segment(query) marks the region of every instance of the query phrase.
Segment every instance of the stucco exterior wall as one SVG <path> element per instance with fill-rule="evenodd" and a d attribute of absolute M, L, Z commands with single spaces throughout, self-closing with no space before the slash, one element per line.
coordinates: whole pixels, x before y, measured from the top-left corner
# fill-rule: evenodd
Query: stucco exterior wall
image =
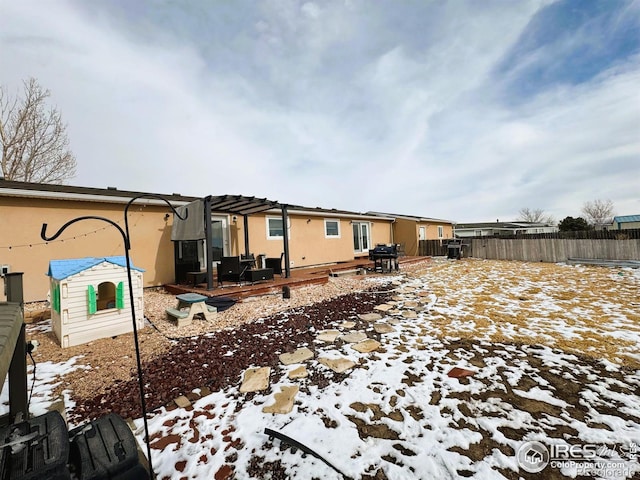
<path fill-rule="evenodd" d="M 368 252 L 354 253 L 354 246 L 351 219 L 331 217 L 289 214 L 289 254 L 292 268 L 333 263 L 352 260 L 356 257 L 368 255 Z M 248 220 L 250 242 L 250 251 L 256 255 L 264 254 L 268 257 L 279 257 L 284 250 L 283 240 L 279 238 L 268 238 L 267 229 L 267 217 L 280 218 L 279 214 L 265 213 L 250 216 Z M 371 249 L 377 243 L 391 243 L 391 234 L 390 221 L 380 220 L 370 220 L 370 225 Z M 231 227 L 232 256 L 244 253 L 244 230 L 241 216 L 236 225 Z M 340 237 L 325 237 L 325 219 L 339 221 Z"/>
<path fill-rule="evenodd" d="M 102 216 L 116 222 L 124 229 L 124 205 L 68 200 L 37 199 L 13 197 L 0 197 L 0 265 L 10 265 L 12 272 L 23 272 L 24 300 L 29 302 L 46 300 L 49 289 L 49 279 L 46 275 L 50 259 L 54 259 L 124 255 L 124 247 L 122 237 L 117 229 L 103 221 L 87 220 L 76 223 L 67 228 L 59 238 L 52 242 L 44 242 L 40 237 L 42 223 L 48 223 L 47 235 L 51 236 L 68 221 L 79 216 Z M 169 207 L 133 204 L 129 211 L 129 224 L 132 248 L 130 254 L 134 264 L 145 270 L 144 287 L 157 286 L 174 281 L 174 253 L 171 239 L 171 217 L 166 221 L 164 217 Z M 3 282 L 0 278 L 0 300 L 4 299 Z"/>
<path fill-rule="evenodd" d="M 615 222 L 613 226 L 614 231 L 615 230 L 636 229 L 640 229 L 640 222 L 625 222 L 621 223 Z"/>
<path fill-rule="evenodd" d="M 406 255 L 414 256 L 419 254 L 419 235 L 420 227 L 425 227 L 425 240 L 432 240 L 442 238 L 453 238 L 453 228 L 452 224 L 442 223 L 432 223 L 408 219 L 398 218 L 394 224 L 394 242 L 404 246 L 404 250 Z M 438 236 L 438 226 L 443 226 L 443 237 Z"/>

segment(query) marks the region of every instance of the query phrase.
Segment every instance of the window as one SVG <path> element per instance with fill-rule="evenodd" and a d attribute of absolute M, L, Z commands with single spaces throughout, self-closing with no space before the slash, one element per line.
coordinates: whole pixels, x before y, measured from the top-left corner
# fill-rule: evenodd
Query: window
<path fill-rule="evenodd" d="M 325 227 L 325 238 L 340 238 L 340 221 L 336 220 L 324 219 Z"/>
<path fill-rule="evenodd" d="M 443 226 L 438 226 L 438 238 L 443 238 L 444 234 L 444 231 Z"/>
<path fill-rule="evenodd" d="M 283 222 L 282 217 L 266 217 L 267 239 L 283 239 L 284 234 L 283 227 Z M 287 225 L 289 230 L 291 227 L 290 218 L 288 220 Z"/>
<path fill-rule="evenodd" d="M 94 286 L 90 285 L 89 284 L 87 292 L 88 304 L 88 314 L 94 314 L 98 311 L 111 309 L 115 308 L 120 309 L 124 308 L 124 282 L 119 282 L 117 286 L 111 282 L 103 282 L 98 285 L 97 292 Z"/>

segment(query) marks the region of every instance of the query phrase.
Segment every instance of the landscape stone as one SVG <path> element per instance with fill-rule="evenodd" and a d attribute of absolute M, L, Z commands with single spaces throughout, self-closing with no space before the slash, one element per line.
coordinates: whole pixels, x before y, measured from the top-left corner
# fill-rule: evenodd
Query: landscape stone
<path fill-rule="evenodd" d="M 180 408 L 186 408 L 192 405 L 190 401 L 186 396 L 182 395 L 174 399 L 175 404 Z"/>
<path fill-rule="evenodd" d="M 349 329 L 355 327 L 356 323 L 352 321 L 343 321 L 341 325 L 344 329 L 345 328 Z"/>
<path fill-rule="evenodd" d="M 386 304 L 380 304 L 382 305 L 378 305 L 373 309 L 376 310 L 386 312 L 392 309 L 393 307 L 392 305 Z"/>
<path fill-rule="evenodd" d="M 455 378 L 459 378 L 474 375 L 476 372 L 466 369 L 458 367 L 454 367 L 453 369 L 449 371 L 447 375 L 450 377 Z"/>
<path fill-rule="evenodd" d="M 381 344 L 377 341 L 372 339 L 368 339 L 361 342 L 352 345 L 352 348 L 362 353 L 368 353 L 377 350 Z"/>
<path fill-rule="evenodd" d="M 342 333 L 338 330 L 321 330 L 316 337 L 316 339 L 325 342 L 334 342 L 337 337 Z"/>
<path fill-rule="evenodd" d="M 386 323 L 375 323 L 373 326 L 375 332 L 381 334 L 393 332 L 396 330 L 393 327 Z"/>
<path fill-rule="evenodd" d="M 269 385 L 270 367 L 258 367 L 256 368 L 250 368 L 245 370 L 242 384 L 240 388 L 240 392 L 245 393 L 258 391 L 267 389 Z"/>
<path fill-rule="evenodd" d="M 369 313 L 365 314 L 359 314 L 358 317 L 362 320 L 370 322 L 382 319 L 381 315 L 377 313 Z"/>
<path fill-rule="evenodd" d="M 281 391 L 275 394 L 275 403 L 271 405 L 263 407 L 262 411 L 265 413 L 282 414 L 286 414 L 292 411 L 295 397 L 299 390 L 299 388 L 296 384 L 295 386 L 284 386 L 280 387 Z"/>
<path fill-rule="evenodd" d="M 292 379 L 305 378 L 309 375 L 308 371 L 304 365 L 301 365 L 288 373 L 288 378 Z"/>
<path fill-rule="evenodd" d="M 412 319 L 417 318 L 417 313 L 411 310 L 406 310 L 402 312 L 403 317 Z"/>
<path fill-rule="evenodd" d="M 286 353 L 279 355 L 279 359 L 284 365 L 288 365 L 296 363 L 300 363 L 306 360 L 310 359 L 314 357 L 314 353 L 309 349 L 305 347 L 298 349 L 291 353 Z"/>
<path fill-rule="evenodd" d="M 401 322 L 400 319 L 395 318 L 391 318 L 387 320 L 387 324 L 388 323 L 392 325 L 397 325 Z"/>
<path fill-rule="evenodd" d="M 352 343 L 356 343 L 366 339 L 368 337 L 367 336 L 365 332 L 357 331 L 350 333 L 341 335 L 339 338 L 345 342 Z"/>
<path fill-rule="evenodd" d="M 398 315 L 402 313 L 402 311 L 398 309 L 392 309 L 394 310 L 389 310 L 387 313 L 391 315 Z"/>
<path fill-rule="evenodd" d="M 342 373 L 347 370 L 355 366 L 355 362 L 352 361 L 346 358 L 328 359 L 330 358 L 319 358 L 319 363 L 323 364 L 332 370 L 337 373 Z"/>
<path fill-rule="evenodd" d="M 404 303 L 404 307 L 407 308 L 414 308 L 418 306 L 418 303 L 414 301 L 408 301 Z"/>

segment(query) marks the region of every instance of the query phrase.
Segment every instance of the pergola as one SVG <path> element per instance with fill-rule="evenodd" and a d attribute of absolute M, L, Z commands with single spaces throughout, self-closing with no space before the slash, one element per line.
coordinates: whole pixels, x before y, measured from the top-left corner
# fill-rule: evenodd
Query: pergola
<path fill-rule="evenodd" d="M 248 216 L 254 214 L 274 209 L 280 208 L 282 213 L 283 225 L 283 241 L 285 268 L 285 274 L 286 278 L 290 278 L 289 244 L 287 224 L 288 226 L 288 218 L 287 205 L 274 201 L 263 198 L 250 197 L 238 195 L 224 195 L 220 196 L 208 196 L 203 199 L 204 203 L 204 228 L 206 243 L 206 262 L 207 268 L 206 272 L 208 289 L 213 289 L 213 247 L 211 213 L 225 213 L 243 216 L 245 255 L 250 254 L 248 227 Z"/>

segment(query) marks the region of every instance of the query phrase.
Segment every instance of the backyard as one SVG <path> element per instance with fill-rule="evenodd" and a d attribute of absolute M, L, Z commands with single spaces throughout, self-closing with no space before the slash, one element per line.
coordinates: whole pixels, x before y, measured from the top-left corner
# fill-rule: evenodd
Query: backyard
<path fill-rule="evenodd" d="M 390 275 L 370 275 L 333 279 L 327 285 L 294 289 L 290 301 L 275 295 L 248 300 L 218 314 L 216 322 L 199 321 L 180 329 L 165 319 L 164 309 L 176 299 L 160 290 L 145 292 L 145 311 L 150 325 L 140 332 L 153 464 L 158 479 L 330 478 L 397 479 L 639 478 L 640 430 L 640 270 L 537 263 L 434 259 Z M 112 411 L 134 420 L 138 441 L 144 446 L 132 334 L 60 350 L 45 314 L 28 325 L 27 338 L 38 340 L 36 380 L 31 401 L 31 413 L 41 413 L 61 395 L 70 426 Z M 526 442 L 537 441 L 549 448 L 570 445 L 585 451 L 563 464 L 549 465 L 540 473 L 527 472 L 519 463 L 518 450 Z M 267 367 L 268 384 L 257 392 L 241 388 L 248 369 Z M 264 433 L 266 428 L 288 435 L 326 459 L 332 466 L 310 454 L 283 446 L 281 441 Z M 286 363 L 281 355 L 307 349 L 299 362 Z M 284 397 L 285 413 L 267 413 L 279 407 Z"/>

